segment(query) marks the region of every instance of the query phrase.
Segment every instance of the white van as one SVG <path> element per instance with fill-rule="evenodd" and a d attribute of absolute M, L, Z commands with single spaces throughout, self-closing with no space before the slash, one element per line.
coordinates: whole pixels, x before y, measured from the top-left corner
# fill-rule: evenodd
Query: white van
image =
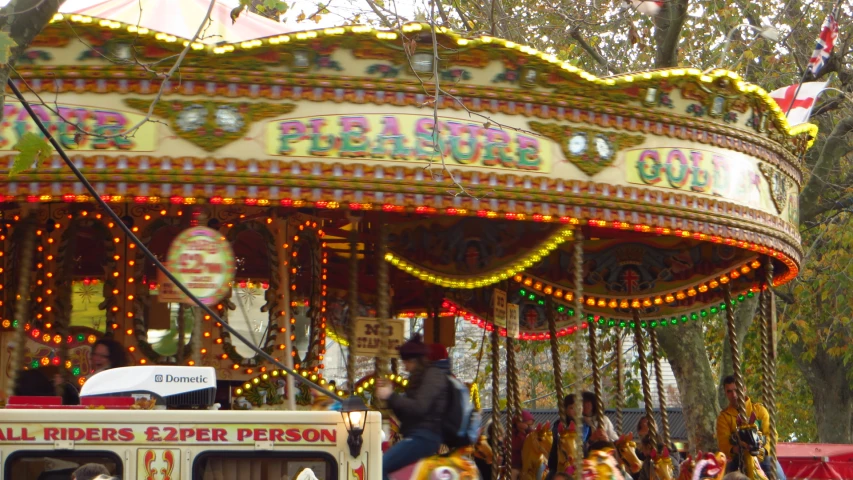
<path fill-rule="evenodd" d="M 111 474 L 125 480 L 342 480 L 380 479 L 382 474 L 381 417 L 380 412 L 367 412 L 362 437 L 362 445 L 357 458 L 352 457 L 346 427 L 342 413 L 334 411 L 248 411 L 190 410 L 143 410 L 109 403 L 109 398 L 103 398 L 105 406 L 64 407 L 57 405 L 31 406 L 16 409 L 12 398 L 6 409 L 0 409 L 0 479 L 5 480 L 69 480 L 73 471 L 82 464 L 95 463 L 105 465 Z"/>

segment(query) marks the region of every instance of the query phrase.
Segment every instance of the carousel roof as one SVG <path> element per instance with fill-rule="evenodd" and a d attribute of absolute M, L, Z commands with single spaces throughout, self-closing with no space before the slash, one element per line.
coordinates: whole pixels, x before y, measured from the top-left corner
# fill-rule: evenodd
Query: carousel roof
<path fill-rule="evenodd" d="M 62 14 L 74 16 L 89 17 L 164 33 L 187 41 L 193 38 L 210 5 L 210 0 L 69 0 L 59 9 Z M 233 22 L 230 15 L 233 8 L 238 6 L 239 2 L 235 0 L 216 0 L 208 22 L 198 41 L 206 45 L 229 44 L 238 43 L 316 28 L 326 28 L 338 26 L 344 22 L 327 15 L 322 16 L 316 21 L 312 20 L 296 21 L 300 14 L 311 15 L 317 8 L 311 5 L 302 5 L 298 2 L 294 3 L 284 21 L 280 22 L 246 11 L 242 12 L 237 21 Z"/>

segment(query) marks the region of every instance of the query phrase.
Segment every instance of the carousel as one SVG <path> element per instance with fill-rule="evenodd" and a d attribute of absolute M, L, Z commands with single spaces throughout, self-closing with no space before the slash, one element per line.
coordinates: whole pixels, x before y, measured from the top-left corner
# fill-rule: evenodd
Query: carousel
<path fill-rule="evenodd" d="M 66 6 L 18 61 L 16 86 L 107 204 L 162 261 L 181 232 L 200 225 L 215 230 L 233 249 L 235 279 L 213 305 L 218 319 L 191 305 L 169 301 L 168 282 L 84 189 L 56 154 L 37 168 L 9 176 L 18 140 L 37 129 L 20 102 L 7 100 L 0 132 L 4 159 L 0 193 L 0 334 L 4 351 L 0 384 L 9 392 L 20 368 L 52 368 L 81 385 L 91 370 L 87 352 L 100 337 L 119 341 L 133 364 L 179 364 L 215 366 L 235 408 L 300 408 L 320 401 L 308 388 L 287 384 L 286 373 L 229 336 L 220 319 L 305 378 L 339 394 L 369 395 L 377 376 L 389 376 L 403 389 L 406 382 L 376 330 L 401 339 L 417 317 L 427 342 L 454 346 L 455 319 L 463 318 L 486 330 L 495 353 L 506 346 L 509 384 L 516 384 L 515 341 L 573 342 L 590 350 L 597 396 L 601 400 L 600 337 L 624 330 L 659 363 L 656 333 L 723 312 L 733 329 L 732 307 L 747 297 L 762 296 L 763 349 L 769 349 L 771 289 L 796 277 L 802 255 L 798 230 L 798 193 L 803 181 L 802 155 L 815 139 L 816 126 L 789 127 L 783 112 L 761 87 L 747 83 L 731 71 L 678 68 L 599 78 L 525 46 L 487 36 L 471 38 L 417 23 L 393 32 L 357 26 L 276 23 L 246 12 L 233 25 L 226 5 L 214 4 L 204 37 L 196 36 L 209 1 L 181 0 L 171 22 L 151 14 L 167 2 L 154 0 L 141 16 L 136 1 L 110 0 L 92 7 Z M 378 357 L 375 374 L 360 378 L 352 351 Z M 162 84 L 148 66 L 167 67 L 185 52 L 179 75 Z M 643 391 L 651 415 L 649 366 L 642 360 Z M 520 412 L 518 389 L 509 388 L 508 411 Z M 774 375 L 769 350 L 765 374 Z M 668 444 L 665 421 L 659 439 Z"/>

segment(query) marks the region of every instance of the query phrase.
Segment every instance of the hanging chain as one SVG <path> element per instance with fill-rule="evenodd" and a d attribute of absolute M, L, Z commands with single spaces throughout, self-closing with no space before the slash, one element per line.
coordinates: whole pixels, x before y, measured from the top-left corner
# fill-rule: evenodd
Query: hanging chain
<path fill-rule="evenodd" d="M 18 259 L 18 272 L 19 278 L 14 320 L 16 326 L 14 354 L 7 384 L 7 399 L 14 395 L 18 373 L 23 366 L 25 345 L 26 345 L 26 333 L 25 328 L 27 321 L 30 302 L 30 285 L 36 239 L 35 231 L 36 213 L 29 213 L 17 228 L 22 232 L 21 238 L 22 245 Z"/>
<path fill-rule="evenodd" d="M 763 390 L 762 395 L 764 403 L 769 415 L 769 426 L 771 437 L 767 439 L 768 450 L 767 454 L 771 460 L 771 467 L 768 473 L 769 480 L 776 480 L 776 422 L 775 418 L 776 412 L 775 389 L 775 356 L 773 352 L 773 324 L 772 320 L 773 310 L 773 293 L 772 289 L 773 273 L 773 266 L 771 258 L 766 256 L 765 267 L 765 287 L 760 298 L 760 323 L 761 333 Z"/>
<path fill-rule="evenodd" d="M 741 369 L 741 365 L 740 350 L 735 327 L 735 318 L 730 283 L 726 283 L 723 290 L 726 309 L 727 329 L 728 339 L 730 346 L 732 358 L 732 366 L 736 387 L 736 407 L 739 416 L 742 416 L 744 421 L 747 420 L 745 404 L 745 387 Z"/>
<path fill-rule="evenodd" d="M 622 344 L 622 336 L 620 330 L 615 330 L 615 344 L 617 368 L 617 386 L 616 395 L 617 433 L 621 435 L 624 431 L 623 408 L 624 410 L 624 373 Z"/>
<path fill-rule="evenodd" d="M 346 369 L 347 371 L 347 382 L 351 390 L 354 390 L 356 379 L 356 357 L 353 353 L 352 345 L 355 343 L 355 320 L 358 314 L 358 221 L 351 222 L 351 230 L 349 234 L 349 251 L 350 255 L 349 264 L 349 294 L 348 301 L 349 319 L 345 326 L 346 330 L 345 334 L 348 340 L 350 346 L 348 350 Z"/>
<path fill-rule="evenodd" d="M 582 230 L 579 226 L 574 231 L 574 249 L 573 266 L 575 291 L 574 306 L 576 322 L 574 336 L 574 370 L 579 373 L 579 380 L 575 382 L 576 387 L 575 400 L 575 410 L 578 417 L 575 421 L 579 421 L 582 413 L 583 371 L 583 363 L 582 354 L 584 346 L 582 334 L 582 327 L 584 318 L 583 309 L 583 244 L 584 238 Z M 579 479 L 583 479 L 583 455 L 577 454 L 575 460 L 575 476 Z M 583 452 L 583 440 L 582 435 L 577 435 L 576 446 L 577 452 Z M 579 431 L 582 431 L 581 425 L 578 425 Z"/>
<path fill-rule="evenodd" d="M 554 305 L 551 296 L 546 297 L 546 313 L 548 322 L 550 346 L 552 359 L 555 389 L 557 398 L 557 408 L 561 424 L 567 428 L 567 420 L 563 403 L 564 396 L 562 378 L 562 368 L 559 354 L 556 323 L 556 316 L 554 312 Z"/>
<path fill-rule="evenodd" d="M 640 324 L 639 312 L 637 308 L 633 309 L 634 331 L 634 338 L 638 356 L 641 375 L 644 404 L 647 423 L 649 430 L 649 435 L 656 449 L 656 447 L 659 442 L 659 438 L 653 414 L 653 410 L 651 390 L 646 354 L 645 340 L 643 336 L 642 328 Z"/>
<path fill-rule="evenodd" d="M 668 418 L 666 395 L 663 379 L 660 349 L 656 331 L 654 328 L 648 330 L 649 335 L 650 347 L 653 360 L 656 379 L 656 384 L 658 392 L 660 412 L 662 432 L 662 439 L 665 446 L 669 447 L 671 444 L 670 428 Z"/>
<path fill-rule="evenodd" d="M 492 414 L 491 431 L 492 448 L 495 458 L 503 456 L 504 460 L 507 465 L 511 465 L 511 449 L 506 448 L 507 438 L 502 443 L 500 440 L 503 436 L 499 415 L 500 411 L 500 400 L 499 396 L 500 386 L 500 365 L 499 338 L 497 330 L 493 330 L 491 334 L 492 388 Z M 492 480 L 498 480 L 500 467 L 494 462 L 492 468 Z"/>
<path fill-rule="evenodd" d="M 600 372 L 600 365 L 598 348 L 597 343 L 597 328 L 594 321 L 590 321 L 588 325 L 589 345 L 589 351 L 591 359 L 593 387 L 596 398 L 596 410 L 597 412 L 595 420 L 598 428 L 603 428 L 605 415 Z"/>

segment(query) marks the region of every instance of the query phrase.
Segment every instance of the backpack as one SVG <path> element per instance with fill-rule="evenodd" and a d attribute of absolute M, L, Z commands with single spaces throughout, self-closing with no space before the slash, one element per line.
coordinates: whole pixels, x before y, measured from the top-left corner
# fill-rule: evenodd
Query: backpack
<path fill-rule="evenodd" d="M 480 420 L 480 412 L 474 410 L 470 397 L 470 392 L 467 386 L 457 378 L 448 375 L 448 406 L 442 418 L 442 431 L 443 443 L 451 448 L 457 448 L 474 445 L 479 438 Z"/>

